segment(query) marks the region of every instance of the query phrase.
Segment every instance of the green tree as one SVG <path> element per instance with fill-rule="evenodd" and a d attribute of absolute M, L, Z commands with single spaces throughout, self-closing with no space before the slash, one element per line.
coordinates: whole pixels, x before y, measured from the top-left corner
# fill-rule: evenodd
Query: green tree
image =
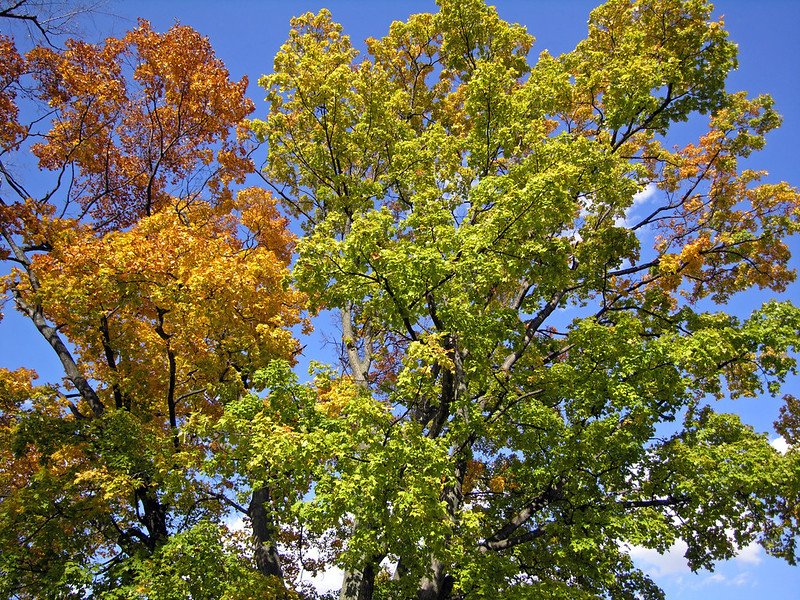
<path fill-rule="evenodd" d="M 744 319 L 720 311 L 726 302 L 753 287 L 781 292 L 794 277 L 785 240 L 798 230 L 798 191 L 739 165 L 780 122 L 769 98 L 727 92 L 723 84 L 737 52 L 706 3 L 693 0 L 613 0 L 592 14 L 588 38 L 569 54 L 527 61 L 533 38 L 479 1 L 441 0 L 440 11 L 393 24 L 386 38 L 366 41 L 370 57 L 362 59 L 326 11 L 298 18 L 264 85 L 271 112 L 251 126 L 270 151 L 261 176 L 272 191 L 239 188 L 252 167 L 242 136 L 252 106 L 198 33 L 182 26 L 158 35 L 144 22 L 122 38 L 18 54 L 11 39 L 0 38 L 0 258 L 8 267 L 0 285 L 55 351 L 67 378 L 37 386 L 32 370 L 0 371 L 0 594 L 13 597 L 199 598 L 290 598 L 315 593 L 295 585 L 299 569 L 346 568 L 341 598 L 661 598 L 661 591 L 630 561 L 626 543 L 664 550 L 681 537 L 692 568 L 708 567 L 753 541 L 794 563 L 800 486 L 797 450 L 781 455 L 737 417 L 712 410 L 708 398 L 777 393 L 795 364 L 800 312 L 788 302 L 770 302 Z M 341 314 L 343 373 L 317 365 L 314 382 L 300 385 L 290 366 L 298 347 L 286 327 L 299 323 L 304 297 L 286 283 L 294 239 L 277 213 L 276 195 L 304 226 L 293 281 L 318 309 Z M 662 146 L 668 130 L 687 118 L 708 118 L 708 133 L 677 150 Z M 800 402 L 787 396 L 778 431 L 796 445 Z M 37 163 L 43 189 L 27 189 L 16 167 Z M 246 519 L 243 533 L 226 526 L 231 511 Z M 644 192 L 654 197 L 644 208 L 634 205 Z"/>
<path fill-rule="evenodd" d="M 347 569 L 340 598 L 372 599 L 381 561 L 394 563 L 392 580 L 380 576 L 381 592 L 397 598 L 661 598 L 663 593 L 630 560 L 625 543 L 664 550 L 681 537 L 691 568 L 710 567 L 752 541 L 793 563 L 796 557 L 798 490 L 797 451 L 782 456 L 737 416 L 714 411 L 707 398 L 776 394 L 787 373 L 794 372 L 800 313 L 790 302 L 769 302 L 743 320 L 721 310 L 728 301 L 752 287 L 781 293 L 794 277 L 785 240 L 799 229 L 800 199 L 792 186 L 763 183 L 764 174 L 739 167 L 780 121 L 770 98 L 726 91 L 725 75 L 736 66 L 736 49 L 707 3 L 696 0 L 613 0 L 592 12 L 587 37 L 570 53 L 527 61 L 533 39 L 523 27 L 506 23 L 480 0 L 441 0 L 439 12 L 393 23 L 385 38 L 367 40 L 368 57 L 362 58 L 327 11 L 297 17 L 269 75 L 260 80 L 271 104 L 269 114 L 252 128 L 270 147 L 262 175 L 305 228 L 293 277 L 314 308 L 339 311 L 345 376 L 320 375 L 318 407 L 282 422 L 292 435 L 279 435 L 274 409 L 245 440 L 241 433 L 254 416 L 227 421 L 230 452 L 246 453 L 249 471 L 277 483 L 288 474 L 314 482 L 314 499 L 292 499 L 287 514 L 318 535 L 336 533 L 324 555 Z M 672 151 L 662 143 L 673 125 L 700 115 L 709 122 L 706 135 Z M 788 402 L 783 423 L 790 429 L 797 402 Z M 654 196 L 645 209 L 632 210 L 644 192 Z"/>

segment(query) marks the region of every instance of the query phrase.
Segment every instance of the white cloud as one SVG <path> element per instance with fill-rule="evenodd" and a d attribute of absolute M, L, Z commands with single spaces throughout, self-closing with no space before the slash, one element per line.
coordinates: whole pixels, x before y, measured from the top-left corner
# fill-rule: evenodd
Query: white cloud
<path fill-rule="evenodd" d="M 340 590 L 343 583 L 344 571 L 338 567 L 330 566 L 326 571 L 318 573 L 314 578 L 307 571 L 302 571 L 300 579 L 313 585 L 317 591 L 322 594 L 332 591 L 336 591 Z M 381 562 L 381 566 L 387 569 L 393 573 L 397 566 L 397 561 L 387 557 Z M 318 550 L 311 548 L 306 552 L 306 556 L 310 558 L 318 558 L 319 554 Z"/>
<path fill-rule="evenodd" d="M 301 579 L 311 583 L 319 593 L 323 594 L 332 591 L 341 589 L 344 571 L 336 567 L 331 567 L 324 572 L 319 573 L 312 578 L 309 573 L 304 573 Z"/>
<path fill-rule="evenodd" d="M 728 586 L 741 587 L 747 585 L 753 586 L 755 583 L 750 572 L 741 572 L 731 579 L 720 573 L 714 573 L 703 578 L 699 583 L 687 585 L 692 589 L 699 589 L 708 586 L 719 586 L 723 585 Z"/>
<path fill-rule="evenodd" d="M 789 449 L 789 445 L 785 439 L 781 436 L 770 442 L 771 446 L 776 449 L 779 453 L 783 454 L 787 453 Z"/>
<path fill-rule="evenodd" d="M 762 549 L 758 544 L 752 543 L 740 549 L 737 555 L 733 560 L 737 562 L 752 565 L 759 565 L 763 560 L 762 553 Z"/>
<path fill-rule="evenodd" d="M 756 582 L 752 579 L 752 574 L 748 572 L 744 572 L 737 575 L 730 583 L 731 585 L 738 586 L 751 585 L 755 585 Z"/>
<path fill-rule="evenodd" d="M 657 550 L 636 546 L 631 547 L 628 551 L 630 555 L 640 567 L 657 577 L 680 574 L 689 574 L 691 570 L 684 555 L 688 547 L 684 540 L 678 540 L 664 554 L 660 554 Z M 763 551 L 759 545 L 753 543 L 741 548 L 733 560 L 742 568 L 759 565 L 763 560 Z M 712 582 L 717 580 L 712 575 Z"/>
<path fill-rule="evenodd" d="M 633 214 L 639 207 L 651 201 L 656 196 L 658 189 L 654 184 L 649 183 L 644 189 L 634 194 L 632 204 L 625 212 L 624 218 L 615 218 L 615 226 L 620 227 L 628 227 L 634 224 Z"/>
<path fill-rule="evenodd" d="M 663 555 L 654 550 L 638 546 L 628 547 L 621 545 L 622 548 L 627 550 L 638 567 L 655 579 L 660 579 L 679 589 L 698 590 L 707 586 L 719 591 L 724 587 L 756 586 L 753 569 L 764 561 L 764 550 L 754 543 L 741 548 L 733 559 L 721 562 L 717 565 L 718 571 L 712 573 L 701 571 L 693 574 L 683 555 L 687 549 L 687 544 L 679 539 Z"/>
<path fill-rule="evenodd" d="M 714 573 L 703 580 L 700 584 L 702 587 L 703 585 L 720 584 L 726 582 L 726 577 L 719 573 Z"/>
<path fill-rule="evenodd" d="M 317 573 L 314 577 L 308 572 L 303 570 L 300 574 L 300 579 L 311 584 L 318 592 L 323 594 L 332 591 L 341 589 L 344 573 L 342 569 L 334 566 L 329 566 L 325 571 Z M 318 549 L 314 548 L 309 548 L 304 553 L 305 558 L 314 560 L 318 559 L 320 555 Z"/>
<path fill-rule="evenodd" d="M 246 525 L 244 517 L 238 514 L 232 514 L 224 520 L 224 523 L 230 531 L 235 532 L 241 531 L 245 529 Z"/>
<path fill-rule="evenodd" d="M 644 189 L 636 193 L 633 197 L 633 203 L 631 208 L 637 207 L 649 201 L 657 194 L 658 190 L 657 186 L 653 183 L 649 183 Z"/>
<path fill-rule="evenodd" d="M 662 554 L 655 550 L 636 546 L 630 548 L 629 553 L 639 567 L 656 577 L 661 577 L 669 575 L 691 573 L 684 555 L 688 547 L 684 541 L 679 540 L 670 547 L 668 551 Z"/>

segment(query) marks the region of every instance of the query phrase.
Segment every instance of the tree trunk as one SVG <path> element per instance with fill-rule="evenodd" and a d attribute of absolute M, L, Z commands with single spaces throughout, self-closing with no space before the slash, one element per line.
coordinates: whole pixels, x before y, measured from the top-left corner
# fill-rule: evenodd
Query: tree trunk
<path fill-rule="evenodd" d="M 364 343 L 363 358 L 360 357 L 355 343 L 356 330 L 353 324 L 352 303 L 348 303 L 341 311 L 343 338 L 347 352 L 347 359 L 353 375 L 354 382 L 361 387 L 366 389 L 368 384 L 367 376 L 371 363 L 371 341 L 368 329 L 363 334 Z M 363 561 L 358 567 L 345 571 L 342 588 L 338 600 L 372 600 L 374 590 L 375 568 L 375 558 L 365 556 Z M 364 527 L 357 520 L 353 528 Z"/>
<path fill-rule="evenodd" d="M 453 588 L 453 578 L 444 572 L 444 564 L 433 558 L 431 564 L 433 570 L 433 574 L 432 578 L 425 577 L 421 580 L 417 594 L 417 600 L 444 600 L 450 596 Z"/>
<path fill-rule="evenodd" d="M 248 514 L 250 518 L 253 532 L 253 540 L 255 548 L 255 559 L 257 567 L 260 573 L 267 577 L 274 576 L 284 583 L 280 559 L 275 541 L 276 531 L 270 512 L 269 505 L 272 501 L 269 487 L 265 485 L 253 491 L 250 503 L 248 507 Z"/>
<path fill-rule="evenodd" d="M 451 353 L 454 363 L 454 370 L 444 370 L 442 377 L 442 390 L 437 413 L 431 422 L 428 436 L 434 438 L 441 434 L 444 424 L 451 416 L 450 408 L 460 399 L 466 396 L 467 390 L 463 367 L 463 356 L 455 339 L 450 339 L 446 347 Z M 462 446 L 453 448 L 452 456 L 454 463 L 453 481 L 443 489 L 442 498 L 446 502 L 448 518 L 456 524 L 463 501 L 463 483 L 467 466 L 465 450 L 472 447 L 472 433 Z M 454 585 L 454 578 L 446 573 L 446 565 L 432 555 L 430 561 L 432 573 L 430 577 L 424 577 L 420 582 L 417 593 L 417 600 L 444 600 L 450 596 Z M 459 417 L 468 422 L 470 416 L 466 412 L 456 411 Z"/>
<path fill-rule="evenodd" d="M 345 572 L 343 584 L 339 596 L 339 600 L 372 600 L 374 591 L 375 569 L 373 560 L 365 560 L 363 570 L 349 570 Z"/>
<path fill-rule="evenodd" d="M 169 535 L 166 520 L 166 507 L 160 502 L 155 491 L 145 482 L 145 485 L 136 490 L 136 500 L 141 503 L 143 513 L 140 520 L 147 530 L 147 544 L 148 548 L 152 553 L 162 543 L 167 540 Z"/>

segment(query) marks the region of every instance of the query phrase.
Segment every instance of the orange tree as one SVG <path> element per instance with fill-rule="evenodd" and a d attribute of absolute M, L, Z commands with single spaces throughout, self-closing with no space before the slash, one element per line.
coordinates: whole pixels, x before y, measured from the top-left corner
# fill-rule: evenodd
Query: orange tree
<path fill-rule="evenodd" d="M 299 349 L 288 328 L 299 323 L 303 296 L 283 283 L 294 242 L 269 193 L 241 186 L 252 167 L 242 136 L 244 119 L 254 108 L 245 95 L 247 81 L 232 82 L 207 41 L 190 28 L 177 26 L 159 35 L 144 20 L 124 37 L 96 45 L 71 40 L 62 51 L 38 46 L 22 57 L 9 37 L 0 39 L 0 176 L 2 183 L 0 258 L 7 266 L 1 290 L 47 341 L 63 367 L 65 380 L 36 385 L 34 370 L 0 371 L 0 594 L 19 598 L 114 593 L 126 597 L 222 597 L 235 591 L 280 588 L 280 569 L 275 560 L 274 526 L 263 507 L 270 490 L 256 484 L 242 491 L 252 494 L 249 506 L 228 492 L 234 483 L 201 473 L 202 460 L 214 446 L 184 433 L 191 415 L 219 416 L 223 403 L 253 388 L 255 373 L 275 359 L 291 362 Z M 248 514 L 254 527 L 257 564 L 225 534 L 224 517 L 233 506 Z M 19 175 L 20 167 L 36 164 L 38 176 Z M 204 578 L 212 563 L 221 576 Z"/>
<path fill-rule="evenodd" d="M 325 555 L 346 570 L 340 598 L 372 598 L 376 579 L 389 597 L 427 600 L 453 598 L 661 598 L 661 591 L 633 565 L 623 546 L 631 543 L 664 551 L 678 538 L 685 540 L 691 568 L 709 567 L 753 541 L 793 563 L 797 556 L 798 452 L 781 455 L 735 415 L 719 413 L 705 399 L 775 393 L 794 366 L 800 313 L 790 302 L 770 302 L 743 319 L 724 312 L 725 304 L 752 287 L 781 293 L 793 278 L 786 239 L 798 230 L 800 203 L 796 189 L 739 165 L 780 122 L 770 98 L 725 90 L 726 74 L 736 66 L 736 47 L 701 0 L 612 0 L 590 14 L 588 37 L 567 54 L 527 60 L 533 39 L 522 26 L 508 24 L 480 0 L 441 0 L 439 12 L 393 23 L 384 38 L 367 40 L 368 57 L 361 57 L 327 11 L 297 17 L 272 73 L 261 80 L 272 106 L 253 129 L 270 145 L 263 175 L 306 227 L 293 276 L 314 307 L 340 311 L 345 376 L 320 389 L 325 419 L 341 418 L 296 431 L 293 471 L 316 479 L 315 498 L 296 504 L 294 512 L 309 529 L 336 534 Z M 663 144 L 667 132 L 690 117 L 707 120 L 707 133 L 673 150 Z M 283 450 L 262 440 L 250 466 L 274 462 Z M 795 440 L 797 403 L 790 398 L 782 417 L 783 433 Z M 377 575 L 385 558 L 394 565 L 391 581 Z M 651 198 L 645 209 L 632 206 L 645 193 Z"/>

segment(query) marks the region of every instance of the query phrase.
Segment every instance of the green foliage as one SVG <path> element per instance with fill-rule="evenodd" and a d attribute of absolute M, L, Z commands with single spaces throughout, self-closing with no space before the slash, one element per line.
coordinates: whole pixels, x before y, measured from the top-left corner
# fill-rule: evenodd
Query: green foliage
<path fill-rule="evenodd" d="M 124 600 L 150 599 L 155 600 L 227 600 L 272 599 L 284 596 L 285 592 L 280 582 L 269 580 L 253 570 L 241 548 L 225 528 L 208 522 L 201 522 L 192 528 L 175 535 L 152 556 L 140 559 L 126 567 L 134 573 L 125 573 L 135 581 L 131 584 L 111 587 L 103 594 L 104 598 Z"/>
<path fill-rule="evenodd" d="M 33 58 L 45 97 L 61 120 L 34 150 L 45 168 L 75 169 L 79 184 L 64 201 L 83 207 L 78 219 L 62 218 L 48 200 L 2 204 L 3 238 L 18 267 L 2 284 L 57 352 L 65 335 L 79 357 L 58 353 L 76 393 L 32 385 L 33 373 L 0 371 L 0 448 L 9 466 L 0 468 L 0 592 L 25 598 L 60 594 L 143 600 L 315 597 L 298 583 L 300 573 L 344 568 L 342 599 L 435 600 L 514 598 L 663 600 L 663 592 L 635 566 L 627 549 L 634 545 L 665 552 L 681 538 L 691 569 L 710 568 L 754 541 L 790 562 L 796 561 L 800 486 L 796 445 L 784 456 L 737 416 L 716 411 L 714 399 L 776 394 L 796 366 L 800 310 L 788 301 L 770 301 L 747 317 L 730 313 L 725 304 L 754 287 L 781 294 L 795 277 L 786 240 L 800 229 L 798 190 L 740 166 L 780 122 L 769 97 L 728 92 L 724 78 L 736 65 L 736 47 L 703 0 L 611 0 L 591 13 L 587 38 L 566 55 L 528 58 L 534 40 L 522 26 L 505 22 L 481 0 L 439 0 L 439 11 L 392 24 L 385 38 L 367 40 L 363 57 L 327 10 L 297 16 L 268 76 L 261 77 L 269 112 L 249 125 L 268 153 L 262 176 L 306 233 L 295 245 L 268 192 L 231 189 L 251 167 L 246 150 L 227 137 L 250 107 L 212 56 L 192 70 L 179 53 L 200 43 L 184 28 L 170 32 L 172 52 L 142 23 L 137 81 L 152 86 L 159 110 L 126 105 L 116 57 L 135 42 L 135 34 L 97 47 L 74 43 L 68 56 L 40 49 Z M 341 318 L 341 365 L 314 365 L 312 381 L 303 384 L 291 370 L 297 346 L 289 333 L 306 298 L 312 312 L 336 311 Z M 195 163 L 210 167 L 208 196 L 169 197 L 158 166 L 143 189 L 134 133 L 168 115 L 181 153 L 161 156 L 174 181 L 196 181 Z M 708 118 L 707 133 L 671 150 L 663 146 L 673 126 L 700 114 Z M 100 160 L 111 138 L 73 135 L 75 115 L 120 132 L 114 159 Z M 800 402 L 788 395 L 777 428 L 794 445 L 800 435 Z M 192 86 L 169 85 L 166 99 L 156 96 L 169 58 L 175 78 L 192 74 Z M 79 196 L 120 178 L 126 181 L 124 198 Z M 22 60 L 7 47 L 6 69 L 15 82 Z M 8 88 L 0 107 L 16 120 L 15 88 Z M 182 122 L 212 127 L 194 143 Z M 24 130 L 11 128 L 1 142 L 14 151 Z M 219 100 L 219 123 L 209 123 L 207 102 Z M 101 79 L 105 102 L 85 99 Z"/>
<path fill-rule="evenodd" d="M 794 453 L 782 456 L 736 416 L 715 413 L 709 399 L 776 393 L 795 365 L 798 312 L 789 302 L 770 302 L 743 320 L 714 308 L 753 286 L 780 293 L 793 278 L 785 239 L 797 231 L 800 200 L 789 184 L 761 184 L 764 174 L 739 170 L 739 161 L 763 146 L 765 134 L 780 124 L 769 97 L 727 92 L 725 77 L 736 65 L 736 49 L 720 22 L 710 22 L 711 5 L 695 0 L 612 0 L 591 13 L 588 36 L 572 53 L 527 61 L 532 39 L 522 27 L 505 23 L 484 3 L 440 1 L 440 12 L 393 24 L 385 38 L 367 40 L 368 56 L 360 57 L 327 11 L 299 16 L 275 61 L 275 72 L 260 79 L 271 103 L 268 116 L 252 128 L 270 147 L 265 171 L 305 230 L 292 274 L 314 309 L 340 310 L 345 377 L 319 384 L 324 407 L 327 394 L 347 392 L 347 400 L 328 412 L 308 441 L 323 469 L 314 477 L 314 495 L 295 505 L 295 518 L 314 531 L 334 530 L 344 544 L 328 551 L 348 571 L 342 593 L 349 599 L 377 588 L 396 597 L 662 598 L 656 586 L 635 568 L 621 544 L 635 544 L 664 551 L 679 537 L 687 541 L 690 567 L 707 568 L 754 540 L 786 558 L 794 552 L 797 475 L 786 476 Z M 708 115 L 708 134 L 673 151 L 661 146 L 669 128 L 698 114 Z M 373 585 L 370 574 L 385 556 L 398 563 L 396 578 Z M 641 217 L 633 208 L 644 189 L 653 197 Z M 341 438 L 336 418 L 349 429 Z M 648 248 L 648 229 L 657 234 Z"/>

